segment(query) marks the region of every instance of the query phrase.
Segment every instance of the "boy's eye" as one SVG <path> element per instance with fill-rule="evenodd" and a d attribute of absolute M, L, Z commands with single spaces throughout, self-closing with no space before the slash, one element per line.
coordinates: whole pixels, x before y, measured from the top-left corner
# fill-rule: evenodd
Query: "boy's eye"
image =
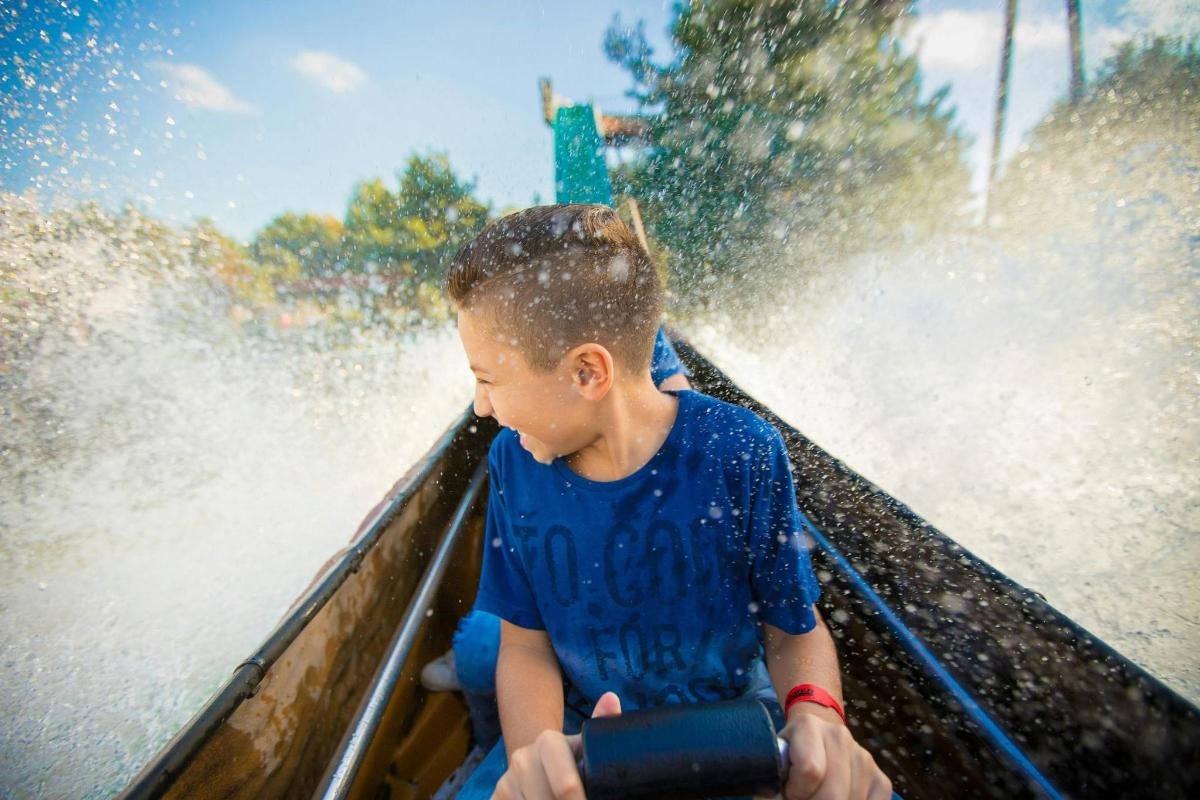
<path fill-rule="evenodd" d="M 479 384 L 484 385 L 490 385 L 490 381 L 480 378 L 476 378 L 476 382 Z"/>

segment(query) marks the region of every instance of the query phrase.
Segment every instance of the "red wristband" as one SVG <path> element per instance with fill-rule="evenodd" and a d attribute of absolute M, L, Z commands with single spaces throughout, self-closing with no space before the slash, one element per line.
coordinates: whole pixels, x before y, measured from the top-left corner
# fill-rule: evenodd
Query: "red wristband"
<path fill-rule="evenodd" d="M 793 705 L 802 702 L 811 702 L 834 710 L 846 725 L 846 716 L 841 706 L 837 701 L 828 691 L 821 687 L 813 684 L 798 684 L 790 690 L 785 700 L 784 710 L 785 716 Z"/>

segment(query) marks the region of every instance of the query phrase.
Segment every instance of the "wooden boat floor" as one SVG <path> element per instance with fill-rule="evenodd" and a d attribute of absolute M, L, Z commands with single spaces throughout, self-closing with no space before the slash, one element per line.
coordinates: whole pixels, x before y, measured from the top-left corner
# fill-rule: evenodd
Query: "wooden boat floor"
<path fill-rule="evenodd" d="M 386 795 L 381 786 L 380 795 L 396 800 L 416 800 L 433 796 L 446 780 L 460 767 L 470 750 L 471 732 L 466 706 L 457 692 L 440 692 L 428 695 L 417 714 L 411 729 L 394 751 L 384 779 Z"/>

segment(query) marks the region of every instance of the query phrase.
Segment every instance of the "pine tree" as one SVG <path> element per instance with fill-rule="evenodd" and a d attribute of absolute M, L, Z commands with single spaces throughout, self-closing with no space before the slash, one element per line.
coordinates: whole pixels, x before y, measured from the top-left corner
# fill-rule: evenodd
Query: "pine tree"
<path fill-rule="evenodd" d="M 803 240 L 817 251 L 875 243 L 915 224 L 938 226 L 965 203 L 969 178 L 963 157 L 966 142 L 943 105 L 945 89 L 922 101 L 916 59 L 901 52 L 894 33 L 908 11 L 910 2 L 723 0 L 699 0 L 681 9 L 673 27 L 674 58 L 667 65 L 656 65 L 641 28 L 622 28 L 617 19 L 606 35 L 606 53 L 628 70 L 635 84 L 631 94 L 651 117 L 653 145 L 644 157 L 614 176 L 618 190 L 633 194 L 642 203 L 653 238 L 668 251 L 672 271 L 684 291 L 704 290 L 706 283 L 741 273 Z M 913 213 L 916 199 L 929 206 L 923 215 Z"/>

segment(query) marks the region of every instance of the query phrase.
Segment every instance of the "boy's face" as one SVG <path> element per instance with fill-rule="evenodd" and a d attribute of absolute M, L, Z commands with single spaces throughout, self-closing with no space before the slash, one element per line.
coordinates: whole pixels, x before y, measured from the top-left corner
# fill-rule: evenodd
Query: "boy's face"
<path fill-rule="evenodd" d="M 458 314 L 458 330 L 472 370 L 476 378 L 474 411 L 480 417 L 493 416 L 502 426 L 514 429 L 520 434 L 520 443 L 540 463 L 549 464 L 557 457 L 575 452 L 589 443 L 588 424 L 590 418 L 588 405 L 574 388 L 571 368 L 566 359 L 550 372 L 543 372 L 533 369 L 522 354 L 482 315 L 461 309 Z"/>

